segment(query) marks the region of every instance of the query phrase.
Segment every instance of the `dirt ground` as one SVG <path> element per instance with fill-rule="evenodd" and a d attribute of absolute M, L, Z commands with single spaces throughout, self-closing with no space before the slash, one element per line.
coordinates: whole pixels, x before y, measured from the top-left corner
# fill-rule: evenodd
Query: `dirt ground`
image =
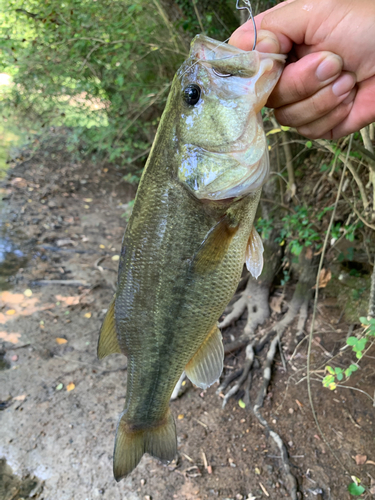
<path fill-rule="evenodd" d="M 279 452 L 251 412 L 239 405 L 240 393 L 222 409 L 222 400 L 215 392 L 218 384 L 203 392 L 186 382 L 182 396 L 170 404 L 177 423 L 179 453 L 176 461 L 167 466 L 146 455 L 127 480 L 116 484 L 112 474 L 112 456 L 116 424 L 124 403 L 126 382 L 126 358 L 120 355 L 111 356 L 100 362 L 95 358 L 99 328 L 114 291 L 121 240 L 126 224 L 127 203 L 134 197 L 134 188 L 122 182 L 122 173 L 113 166 L 78 161 L 65 150 L 63 136 L 52 136 L 49 145 L 36 152 L 27 151 L 11 165 L 8 178 L 2 184 L 2 268 L 0 319 L 0 500 L 31 498 L 50 500 L 122 499 L 131 500 L 275 499 L 290 498 Z M 344 500 L 352 497 L 347 490 L 351 475 L 360 478 L 367 491 L 363 498 L 375 498 L 375 412 L 372 399 L 375 385 L 374 350 L 363 360 L 360 370 L 345 385 L 332 392 L 322 387 L 323 368 L 343 345 L 350 325 L 341 320 L 341 310 L 334 299 L 321 294 L 315 341 L 312 348 L 312 393 L 317 415 L 327 441 L 341 463 L 336 460 L 315 425 L 308 399 L 306 380 L 307 341 L 300 344 L 292 360 L 294 327 L 284 337 L 286 368 L 277 354 L 272 380 L 262 413 L 287 446 L 293 473 L 298 480 L 299 498 L 315 500 Z M 242 349 L 225 359 L 225 375 L 240 366 L 245 355 Z M 239 336 L 245 318 L 223 332 L 224 342 Z M 339 361 L 346 367 L 351 357 L 348 351 Z M 261 375 L 260 369 L 253 380 L 256 387 Z M 279 316 L 274 311 L 272 322 Z M 292 293 L 293 283 L 286 295 Z"/>

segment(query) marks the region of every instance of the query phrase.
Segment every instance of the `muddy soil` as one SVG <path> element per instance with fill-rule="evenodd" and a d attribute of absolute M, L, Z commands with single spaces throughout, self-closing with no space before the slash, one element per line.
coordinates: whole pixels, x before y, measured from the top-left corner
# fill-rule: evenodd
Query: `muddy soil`
<path fill-rule="evenodd" d="M 20 253 L 7 247 L 14 271 L 5 276 L 0 297 L 0 500 L 36 498 L 48 500 L 124 499 L 129 500 L 277 499 L 290 498 L 279 453 L 251 412 L 239 405 L 240 394 L 221 409 L 222 398 L 215 393 L 217 384 L 204 392 L 187 382 L 180 397 L 171 404 L 178 431 L 178 458 L 168 466 L 146 455 L 127 480 L 116 484 L 112 475 L 112 456 L 116 424 L 124 403 L 126 380 L 126 358 L 120 355 L 111 356 L 100 362 L 95 357 L 99 329 L 114 290 L 121 240 L 126 223 L 127 204 L 134 196 L 134 188 L 122 181 L 122 173 L 113 166 L 77 160 L 64 148 L 64 138 L 60 133 L 39 149 L 13 163 L 2 188 L 2 233 Z M 375 410 L 372 400 L 375 382 L 374 351 L 370 352 L 350 381 L 333 392 L 323 388 L 321 382 L 325 366 L 344 344 L 350 326 L 341 320 L 341 310 L 335 299 L 322 295 L 313 347 L 312 394 L 318 418 L 327 441 L 341 463 L 337 461 L 316 427 L 309 404 L 305 377 L 307 341 L 299 345 L 293 357 L 295 327 L 290 328 L 284 338 L 286 370 L 279 355 L 276 359 L 272 380 L 262 413 L 287 446 L 293 473 L 297 477 L 300 498 L 343 500 L 351 498 L 346 486 L 352 481 L 345 471 L 361 479 L 367 490 L 365 498 L 374 498 L 375 460 Z M 225 361 L 225 375 L 240 366 L 244 358 L 244 350 L 229 355 Z M 227 343 L 240 334 L 243 320 L 222 332 Z M 352 358 L 348 350 L 338 360 L 345 368 Z M 259 369 L 254 380 L 255 387 L 262 377 Z M 280 316 L 276 311 L 266 329 Z M 293 283 L 287 291 L 287 297 L 292 295 Z"/>

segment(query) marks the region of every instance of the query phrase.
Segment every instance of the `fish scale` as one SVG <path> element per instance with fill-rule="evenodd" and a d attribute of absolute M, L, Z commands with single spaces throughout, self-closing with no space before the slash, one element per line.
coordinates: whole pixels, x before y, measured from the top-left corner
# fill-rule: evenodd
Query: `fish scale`
<path fill-rule="evenodd" d="M 117 481 L 134 470 L 145 451 L 163 460 L 173 460 L 177 450 L 175 423 L 169 409 L 170 396 L 183 370 L 195 385 L 206 389 L 221 375 L 224 352 L 217 321 L 236 290 L 245 263 L 256 278 L 262 267 L 262 243 L 253 226 L 262 186 L 269 169 L 265 136 L 259 112 L 281 73 L 283 56 L 244 51 L 227 45 L 215 46 L 213 40 L 198 35 L 193 41 L 190 56 L 177 73 L 139 186 L 132 214 L 124 236 L 119 269 L 118 286 L 101 329 L 97 354 L 101 358 L 116 351 L 128 356 L 126 401 L 117 429 L 114 456 L 114 474 Z M 220 78 L 222 68 L 234 77 Z M 204 52 L 204 62 L 199 61 Z"/>

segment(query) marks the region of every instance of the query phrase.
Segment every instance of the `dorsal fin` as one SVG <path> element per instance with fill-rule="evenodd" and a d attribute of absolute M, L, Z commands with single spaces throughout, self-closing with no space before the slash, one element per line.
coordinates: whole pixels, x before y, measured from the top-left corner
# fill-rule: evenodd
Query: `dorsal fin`
<path fill-rule="evenodd" d="M 209 334 L 185 368 L 185 373 L 192 383 L 201 388 L 205 389 L 214 383 L 221 375 L 223 367 L 224 353 L 224 349 L 222 341 L 222 336 L 216 324 L 212 329 Z"/>
<path fill-rule="evenodd" d="M 116 331 L 114 312 L 115 306 L 115 295 L 110 304 L 102 325 L 100 332 L 97 350 L 97 355 L 98 359 L 102 359 L 108 355 L 115 353 L 120 353 L 122 352 L 118 343 Z"/>

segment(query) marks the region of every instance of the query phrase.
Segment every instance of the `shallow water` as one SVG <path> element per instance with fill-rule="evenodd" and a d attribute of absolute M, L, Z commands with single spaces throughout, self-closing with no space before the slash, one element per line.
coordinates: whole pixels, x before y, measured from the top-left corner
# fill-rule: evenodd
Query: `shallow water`
<path fill-rule="evenodd" d="M 12 278 L 17 272 L 27 261 L 25 254 L 21 249 L 23 238 L 18 232 L 13 231 L 7 221 L 6 201 L 1 201 L 0 197 L 0 291 L 8 289 L 11 287 Z M 27 132 L 21 128 L 15 119 L 11 117 L 11 113 L 1 110 L 4 114 L 2 123 L 0 123 L 0 180 L 5 178 L 10 165 L 9 161 L 16 153 L 17 148 L 27 142 Z"/>

